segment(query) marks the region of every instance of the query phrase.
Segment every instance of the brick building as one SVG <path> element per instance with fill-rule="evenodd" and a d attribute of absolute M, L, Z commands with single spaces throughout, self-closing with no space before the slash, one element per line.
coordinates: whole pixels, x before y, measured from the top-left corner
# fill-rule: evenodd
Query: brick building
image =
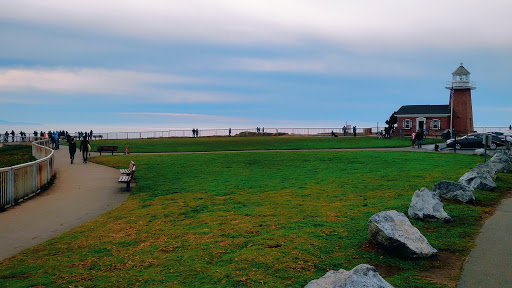
<path fill-rule="evenodd" d="M 410 135 L 414 132 L 422 129 L 427 132 L 429 136 L 440 135 L 445 129 L 453 129 L 459 135 L 466 135 L 474 132 L 472 108 L 471 95 L 471 90 L 476 89 L 473 81 L 470 81 L 470 72 L 461 64 L 452 74 L 452 81 L 448 81 L 445 88 L 450 91 L 449 105 L 404 105 L 393 114 L 398 118 L 396 133 L 398 134 L 401 129 L 403 135 Z"/>

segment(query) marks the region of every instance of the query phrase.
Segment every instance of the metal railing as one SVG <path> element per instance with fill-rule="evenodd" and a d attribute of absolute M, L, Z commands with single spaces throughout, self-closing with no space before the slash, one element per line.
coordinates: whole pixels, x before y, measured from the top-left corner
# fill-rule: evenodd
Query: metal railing
<path fill-rule="evenodd" d="M 32 155 L 38 160 L 31 162 L 10 167 L 0 168 L 0 209 L 14 205 L 21 200 L 31 196 L 40 191 L 41 187 L 48 183 L 55 173 L 54 164 L 54 151 L 49 148 L 51 142 L 47 139 L 32 142 Z"/>
<path fill-rule="evenodd" d="M 231 135 L 229 132 L 230 128 L 210 129 L 202 129 L 198 130 L 198 137 L 226 136 L 247 135 L 253 136 L 262 135 L 282 135 L 284 134 L 292 136 L 330 136 L 332 132 L 343 135 L 343 131 L 341 127 L 337 128 L 266 128 L 261 127 L 259 133 L 256 128 L 231 128 Z M 178 130 L 153 131 L 131 132 L 103 132 L 93 133 L 92 140 L 107 139 L 137 139 L 158 138 L 181 137 L 194 137 L 191 129 L 182 129 Z M 376 127 L 372 128 L 357 128 L 357 134 L 362 135 L 370 133 L 375 133 L 378 131 Z M 347 129 L 347 135 L 353 135 L 352 127 L 351 129 Z M 79 135 L 73 132 L 72 136 L 78 139 Z"/>

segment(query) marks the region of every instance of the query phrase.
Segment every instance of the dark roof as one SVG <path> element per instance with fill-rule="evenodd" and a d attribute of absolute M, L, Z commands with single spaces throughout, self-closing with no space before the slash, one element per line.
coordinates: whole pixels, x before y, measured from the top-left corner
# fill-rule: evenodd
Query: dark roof
<path fill-rule="evenodd" d="M 446 115 L 451 113 L 451 109 L 449 105 L 403 105 L 399 110 L 394 113 L 395 116 L 406 115 Z"/>
<path fill-rule="evenodd" d="M 464 66 L 463 68 L 462 62 L 459 67 L 451 74 L 454 75 L 467 75 L 471 74 Z"/>

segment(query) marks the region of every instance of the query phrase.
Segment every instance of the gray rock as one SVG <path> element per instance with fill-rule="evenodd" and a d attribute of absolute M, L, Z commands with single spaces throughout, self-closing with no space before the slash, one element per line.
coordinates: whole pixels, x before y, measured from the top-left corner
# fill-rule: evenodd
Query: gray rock
<path fill-rule="evenodd" d="M 483 148 L 479 148 L 481 149 L 477 149 L 474 151 L 474 155 L 475 154 L 479 156 L 484 156 L 485 154 L 485 149 Z M 487 153 L 487 155 L 492 155 L 492 153 L 488 148 Z"/>
<path fill-rule="evenodd" d="M 409 217 L 416 219 L 435 221 L 451 222 L 452 220 L 450 216 L 444 211 L 444 205 L 440 200 L 437 194 L 423 187 L 419 190 L 415 191 L 413 196 L 409 207 L 408 212 Z"/>
<path fill-rule="evenodd" d="M 437 254 L 437 250 L 432 247 L 424 236 L 420 233 L 418 229 L 413 226 L 405 215 L 394 210 L 385 211 L 374 214 L 368 221 L 368 228 L 369 238 L 378 245 L 391 252 L 398 254 L 399 256 L 416 258 L 423 257 L 429 257 Z"/>
<path fill-rule="evenodd" d="M 375 288 L 394 288 L 380 276 L 374 267 L 366 264 L 360 264 L 350 271 L 346 271 L 342 269 L 335 271 L 329 271 L 322 277 L 316 280 L 313 280 L 306 285 L 305 288 L 354 288 L 358 287 Z"/>
<path fill-rule="evenodd" d="M 485 173 L 489 175 L 492 179 L 496 178 L 496 176 L 497 172 L 496 167 L 492 167 L 492 166 L 487 163 L 489 162 L 482 164 L 477 164 L 475 168 L 471 169 L 474 170 L 475 170 L 475 172 L 479 174 L 481 173 Z"/>
<path fill-rule="evenodd" d="M 496 186 L 496 185 L 489 174 L 478 169 L 473 169 L 465 174 L 459 179 L 459 183 L 470 186 L 471 187 L 475 189 L 480 189 L 489 191 L 497 187 Z"/>
<path fill-rule="evenodd" d="M 490 158 L 492 159 L 485 164 L 487 164 L 496 169 L 497 172 L 508 172 L 510 169 L 511 159 L 510 161 L 510 156 L 505 153 L 499 153 Z"/>
<path fill-rule="evenodd" d="M 462 201 L 466 203 L 474 203 L 475 198 L 474 195 L 474 190 L 472 187 L 456 182 L 442 180 L 433 185 L 432 191 L 441 197 L 449 199 L 454 199 Z"/>
<path fill-rule="evenodd" d="M 487 165 L 493 170 L 497 172 L 495 173 L 505 173 L 509 171 L 510 169 L 510 162 L 489 161 L 488 161 L 486 164 Z"/>

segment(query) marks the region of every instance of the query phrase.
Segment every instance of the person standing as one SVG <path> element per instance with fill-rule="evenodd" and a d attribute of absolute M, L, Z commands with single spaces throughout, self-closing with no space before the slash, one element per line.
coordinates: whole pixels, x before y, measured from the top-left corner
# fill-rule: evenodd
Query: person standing
<path fill-rule="evenodd" d="M 231 136 L 232 131 L 230 127 L 229 129 L 229 137 L 231 137 Z"/>
<path fill-rule="evenodd" d="M 76 152 L 76 144 L 73 136 L 70 141 L 72 141 L 69 144 L 69 152 L 70 156 L 71 164 L 73 164 L 74 158 L 74 156 Z"/>
<path fill-rule="evenodd" d="M 89 142 L 86 135 L 84 135 L 81 141 L 80 146 L 80 151 L 82 152 L 83 162 L 83 163 L 87 163 L 87 156 L 89 151 L 88 146 L 89 148 Z"/>
<path fill-rule="evenodd" d="M 412 147 L 413 148 L 415 147 L 416 139 L 416 134 L 414 131 L 411 135 Z"/>
<path fill-rule="evenodd" d="M 89 135 L 89 140 L 91 140 L 93 136 L 93 131 L 91 128 Z"/>
<path fill-rule="evenodd" d="M 347 126 L 343 126 L 343 136 L 347 136 Z"/>
<path fill-rule="evenodd" d="M 13 129 L 10 134 L 11 134 L 12 138 L 12 142 L 14 142 L 15 137 L 15 133 Z"/>
<path fill-rule="evenodd" d="M 356 126 L 353 126 L 353 136 L 356 137 L 357 130 Z"/>

